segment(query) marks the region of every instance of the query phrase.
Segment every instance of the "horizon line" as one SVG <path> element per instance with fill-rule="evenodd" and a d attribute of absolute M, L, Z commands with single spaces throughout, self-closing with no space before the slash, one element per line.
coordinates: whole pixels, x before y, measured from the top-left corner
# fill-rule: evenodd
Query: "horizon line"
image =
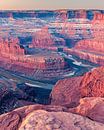
<path fill-rule="evenodd" d="M 94 8 L 64 8 L 66 9 L 62 8 L 58 8 L 60 9 L 0 9 L 0 11 L 39 11 L 37 10 L 44 11 L 55 11 L 60 10 L 58 11 L 63 10 L 104 10 L 104 9 Z"/>

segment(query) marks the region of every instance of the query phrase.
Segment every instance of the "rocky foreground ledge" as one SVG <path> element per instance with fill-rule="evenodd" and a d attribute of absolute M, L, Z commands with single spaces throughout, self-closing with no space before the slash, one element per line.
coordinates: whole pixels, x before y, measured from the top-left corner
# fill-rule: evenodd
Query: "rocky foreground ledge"
<path fill-rule="evenodd" d="M 0 118 L 0 129 L 3 130 L 103 130 L 104 128 L 104 124 L 93 121 L 85 117 L 79 115 L 73 114 L 69 112 L 64 112 L 68 110 L 63 107 L 53 106 L 47 106 L 35 105 L 31 105 L 26 107 L 20 108 L 6 114 L 1 115 Z"/>
<path fill-rule="evenodd" d="M 83 76 L 79 77 L 69 78 L 62 80 L 58 81 L 54 87 L 50 95 L 51 103 L 50 105 L 41 105 L 37 104 L 25 106 L 14 110 L 8 113 L 2 114 L 0 117 L 0 130 L 104 130 L 104 67 L 100 67 L 96 69 L 95 69 L 90 72 L 87 73 Z"/>

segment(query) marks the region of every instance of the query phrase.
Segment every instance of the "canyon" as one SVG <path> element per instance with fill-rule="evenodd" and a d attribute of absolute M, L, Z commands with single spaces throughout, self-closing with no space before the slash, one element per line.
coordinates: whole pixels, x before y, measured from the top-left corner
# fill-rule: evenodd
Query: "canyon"
<path fill-rule="evenodd" d="M 0 24 L 1 29 L 0 38 L 1 46 L 0 44 L 1 52 L 1 56 L 0 60 L 2 68 L 4 65 L 6 69 L 28 76 L 36 80 L 42 81 L 44 80 L 50 82 L 55 82 L 62 78 L 67 77 L 68 74 L 73 73 L 79 67 L 75 68 L 73 66 L 66 62 L 65 57 L 61 56 L 58 52 L 63 50 L 64 53 L 70 54 L 75 56 L 77 55 L 80 59 L 89 61 L 99 65 L 104 65 L 103 54 L 103 39 L 101 40 L 102 35 L 103 37 L 103 11 L 85 10 L 58 10 L 54 11 L 4 11 L 0 12 L 1 23 Z M 99 49 L 94 51 L 93 47 L 97 45 L 99 42 Z M 86 53 L 86 48 L 89 48 Z M 100 31 L 100 37 L 98 31 Z M 101 21 L 99 25 L 99 20 Z M 96 36 L 98 39 L 97 41 Z M 88 43 L 90 44 L 85 44 Z"/>
<path fill-rule="evenodd" d="M 6 70 L 10 70 L 16 72 L 24 74 L 28 76 L 35 77 L 39 79 L 47 77 L 45 78 L 51 78 L 49 79 L 62 75 L 61 73 L 67 73 L 71 70 L 67 68 L 66 70 L 63 69 L 67 67 L 67 65 L 63 57 L 62 57 L 56 52 L 51 52 L 47 50 L 39 50 L 37 49 L 38 52 L 33 55 L 28 54 L 24 53 L 27 51 L 23 48 L 20 48 L 19 44 L 19 40 L 16 38 L 10 38 L 6 39 L 1 39 L 0 50 L 0 61 L 1 63 L 0 67 L 4 67 Z M 38 45 L 42 44 L 39 42 L 40 44 Z M 56 72 L 53 71 L 57 70 L 56 71 Z M 41 43 L 43 44 L 43 42 Z M 43 46 L 45 45 L 41 45 Z"/>
<path fill-rule="evenodd" d="M 0 11 L 0 130 L 70 130 L 103 130 L 104 128 L 104 68 L 104 10 L 68 10 L 61 10 L 36 10 L 20 11 L 16 10 L 12 11 Z"/>

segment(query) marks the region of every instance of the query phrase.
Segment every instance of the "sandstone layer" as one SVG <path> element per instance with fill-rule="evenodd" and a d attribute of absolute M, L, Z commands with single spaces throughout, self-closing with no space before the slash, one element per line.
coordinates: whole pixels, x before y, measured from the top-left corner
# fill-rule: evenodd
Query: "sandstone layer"
<path fill-rule="evenodd" d="M 70 68 L 68 68 L 66 63 L 63 57 L 61 56 L 56 52 L 45 50 L 43 49 L 40 51 L 34 54 L 25 54 L 25 48 L 24 48 L 19 45 L 19 41 L 18 38 L 5 38 L 4 40 L 3 38 L 0 39 L 0 67 L 1 67 L 7 70 L 10 70 L 10 71 L 16 72 L 27 76 L 30 76 L 31 78 L 35 78 L 36 80 L 52 80 L 52 78 L 60 78 L 65 72 L 66 74 L 70 71 Z M 35 42 L 36 48 L 37 46 L 41 48 L 41 43 L 44 44 L 47 43 L 48 45 L 46 45 L 46 47 L 52 43 L 52 41 L 50 41 L 50 44 L 49 43 L 45 41 L 45 43 L 43 43 L 44 40 L 38 37 L 38 40 L 40 40 L 41 39 L 41 43 L 39 42 L 39 46 L 37 45 L 37 43 Z M 44 35 L 45 36 L 45 38 L 49 38 L 48 36 L 43 34 L 43 32 L 42 32 L 42 35 Z M 39 35 L 39 36 L 44 38 L 44 37 Z M 42 47 L 45 47 L 42 45 Z"/>

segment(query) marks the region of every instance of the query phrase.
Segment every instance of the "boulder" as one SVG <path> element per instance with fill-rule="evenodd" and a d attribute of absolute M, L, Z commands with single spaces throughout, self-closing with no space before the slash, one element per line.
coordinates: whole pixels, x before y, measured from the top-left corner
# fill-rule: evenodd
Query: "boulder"
<path fill-rule="evenodd" d="M 78 105 L 79 100 L 81 97 L 80 91 L 81 87 L 80 89 L 80 84 L 82 80 L 82 77 L 76 77 L 72 78 L 69 78 L 61 80 L 58 81 L 52 90 L 51 95 L 50 93 L 51 104 L 58 105 L 63 105 L 69 107 L 73 107 L 77 105 Z"/>
<path fill-rule="evenodd" d="M 77 107 L 70 109 L 69 110 L 69 111 L 80 115 L 85 116 L 95 121 L 100 122 L 104 124 L 104 98 L 98 97 L 88 97 L 80 99 L 80 103 Z"/>

